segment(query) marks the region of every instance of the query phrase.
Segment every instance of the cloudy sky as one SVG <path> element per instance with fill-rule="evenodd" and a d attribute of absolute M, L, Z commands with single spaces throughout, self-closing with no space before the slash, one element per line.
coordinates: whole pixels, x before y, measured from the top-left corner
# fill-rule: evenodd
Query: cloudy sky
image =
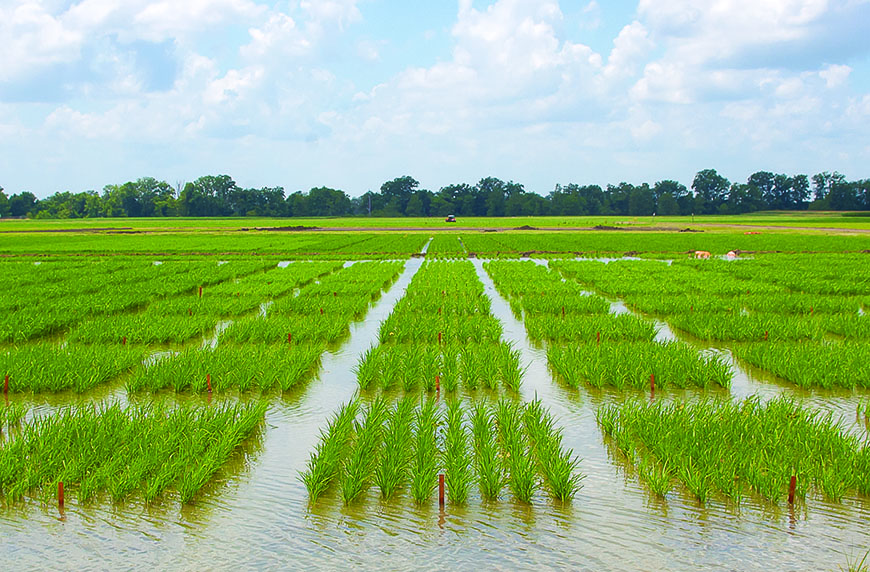
<path fill-rule="evenodd" d="M 870 0 L 577 0 L 458 0 L 298 0 L 261 3 L 253 0 L 0 0 L 0 184 L 9 194 L 29 189 L 41 197 L 62 190 L 81 191 L 151 175 L 174 184 L 208 174 L 229 174 L 243 187 L 284 186 L 289 192 L 327 184 L 356 196 L 397 176 L 412 175 L 427 189 L 492 176 L 523 183 L 528 190 L 546 194 L 558 183 L 642 183 L 673 177 L 689 185 L 695 172 L 708 167 L 740 182 L 757 169 L 796 174 L 838 170 L 851 179 L 870 177 Z"/>

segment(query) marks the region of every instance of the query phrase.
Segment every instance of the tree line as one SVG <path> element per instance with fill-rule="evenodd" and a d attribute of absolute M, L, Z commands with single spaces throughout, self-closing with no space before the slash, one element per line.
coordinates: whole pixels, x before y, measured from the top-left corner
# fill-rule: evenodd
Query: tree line
<path fill-rule="evenodd" d="M 451 184 L 434 191 L 420 188 L 419 182 L 408 175 L 385 182 L 378 191 L 352 198 L 342 190 L 323 187 L 286 194 L 283 187 L 242 188 L 228 175 L 204 176 L 192 182 L 174 187 L 166 182 L 147 177 L 117 185 L 106 185 L 102 191 L 58 192 L 41 200 L 28 190 L 8 196 L 0 186 L 0 216 L 38 218 L 155 217 L 245 217 L 321 217 L 363 215 L 396 217 L 407 216 L 525 216 L 542 215 L 565 216 L 607 215 L 647 216 L 652 215 L 739 214 L 765 210 L 870 210 L 870 179 L 848 181 L 842 174 L 825 172 L 813 176 L 777 174 L 765 171 L 754 172 L 745 183 L 733 183 L 712 168 L 697 172 L 690 189 L 674 179 L 636 185 L 623 182 L 616 185 L 558 185 L 546 196 L 527 191 L 522 184 L 491 177 L 483 178 L 476 184 Z"/>

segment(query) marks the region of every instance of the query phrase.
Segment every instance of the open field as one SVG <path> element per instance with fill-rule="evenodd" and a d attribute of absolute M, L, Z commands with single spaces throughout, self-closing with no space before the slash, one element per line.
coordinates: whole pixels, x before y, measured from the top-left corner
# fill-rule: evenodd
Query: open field
<path fill-rule="evenodd" d="M 703 232 L 482 230 L 238 231 L 253 220 L 87 221 L 103 228 L 136 225 L 137 235 L 74 231 L 73 221 L 17 221 L 0 224 L 0 373 L 4 394 L 0 414 L 0 557 L 31 568 L 58 551 L 72 564 L 98 553 L 102 567 L 123 567 L 126 550 L 145 553 L 155 567 L 208 567 L 215 562 L 284 562 L 289 566 L 334 567 L 339 553 L 366 567 L 402 568 L 410 557 L 438 568 L 485 564 L 509 569 L 532 559 L 544 567 L 697 569 L 719 566 L 736 569 L 828 569 L 860 558 L 857 549 L 870 545 L 870 405 L 870 254 L 870 236 L 847 218 L 811 214 L 723 218 Z M 774 224 L 815 229 L 763 229 L 759 235 L 721 224 Z M 605 224 L 588 219 L 525 220 L 532 226 Z M 246 551 L 228 554 L 219 540 L 233 534 Z M 693 260 L 695 248 L 714 252 L 710 260 Z M 444 477 L 445 503 L 439 503 L 439 475 Z M 478 228 L 514 220 L 483 219 Z"/>

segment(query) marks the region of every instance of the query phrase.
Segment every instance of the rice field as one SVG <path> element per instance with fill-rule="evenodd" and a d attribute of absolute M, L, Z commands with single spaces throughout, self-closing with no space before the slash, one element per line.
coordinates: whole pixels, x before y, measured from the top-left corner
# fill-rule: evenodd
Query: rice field
<path fill-rule="evenodd" d="M 0 259 L 0 339 L 0 529 L 19 546 L 33 547 L 58 518 L 89 548 L 98 537 L 145 546 L 124 531 L 140 529 L 154 537 L 216 540 L 237 531 L 251 549 L 252 562 L 268 567 L 277 545 L 300 566 L 335 565 L 326 554 L 350 554 L 348 561 L 402 568 L 395 554 L 425 552 L 435 568 L 454 562 L 420 547 L 445 545 L 458 566 L 479 565 L 509 568 L 530 554 L 545 567 L 690 569 L 717 566 L 752 570 L 773 559 L 798 570 L 857 558 L 848 548 L 870 544 L 870 530 L 863 526 L 870 500 L 870 306 L 870 266 L 861 250 L 866 239 L 813 235 L 806 243 L 778 234 L 762 250 L 758 236 L 649 234 L 643 260 L 620 256 L 639 244 L 636 236 L 562 232 L 358 232 L 291 235 L 249 232 L 157 250 L 168 238 L 133 234 L 118 255 L 101 255 L 107 243 L 77 235 L 45 257 L 10 256 Z M 694 261 L 688 251 L 701 247 L 720 255 L 734 249 L 787 251 Z M 731 548 L 696 548 L 711 530 Z M 776 539 L 792 530 L 802 540 L 801 549 L 785 548 Z M 212 542 L 195 543 L 216 559 L 200 567 L 223 567 Z M 585 259 L 576 254 L 617 254 L 616 259 Z M 624 531 L 646 530 L 643 543 Z M 593 561 L 582 547 L 597 546 Z M 0 563 L 12 553 L 0 547 Z"/>

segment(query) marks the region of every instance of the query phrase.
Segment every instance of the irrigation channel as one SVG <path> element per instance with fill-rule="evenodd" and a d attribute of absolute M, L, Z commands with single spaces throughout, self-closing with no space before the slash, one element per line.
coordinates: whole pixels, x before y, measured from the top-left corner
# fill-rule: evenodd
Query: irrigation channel
<path fill-rule="evenodd" d="M 677 570 L 718 569 L 747 570 L 829 570 L 859 559 L 870 546 L 870 501 L 832 503 L 811 498 L 790 508 L 747 498 L 739 507 L 715 497 L 703 505 L 678 489 L 661 500 L 639 483 L 632 467 L 609 452 L 594 416 L 599 405 L 625 400 L 624 392 L 586 388 L 572 390 L 554 381 L 547 367 L 546 349 L 529 341 L 523 323 L 514 316 L 479 260 L 472 261 L 503 330 L 503 338 L 519 350 L 525 371 L 520 393 L 523 400 L 541 399 L 564 432 L 563 444 L 579 456 L 584 485 L 571 503 L 559 504 L 537 494 L 530 505 L 506 499 L 489 503 L 473 497 L 465 507 L 438 508 L 437 500 L 420 507 L 411 502 L 381 502 L 371 496 L 350 505 L 322 502 L 311 505 L 299 477 L 330 416 L 358 392 L 353 369 L 362 353 L 378 338 L 379 325 L 390 313 L 423 263 L 411 258 L 399 278 L 361 320 L 352 324 L 349 339 L 323 356 L 320 372 L 313 381 L 270 402 L 265 427 L 192 504 L 180 506 L 175 501 L 149 506 L 135 499 L 122 504 L 100 503 L 84 508 L 73 502 L 60 514 L 56 507 L 33 501 L 0 510 L 0 569 L 232 569 L 340 569 L 459 569 L 477 567 L 508 569 Z M 737 399 L 755 392 L 767 397 L 788 392 L 822 408 L 831 401 L 821 396 L 771 384 L 733 362 L 735 374 L 730 394 Z M 661 391 L 655 399 L 697 399 L 704 395 L 728 396 L 729 389 Z M 90 392 L 89 398 L 121 397 L 118 389 Z M 854 403 L 843 396 L 833 410 L 854 412 Z M 37 407 L 46 410 L 61 404 L 53 400 Z M 178 397 L 203 404 L 205 397 Z M 671 337 L 674 333 L 662 327 L 659 336 Z"/>

